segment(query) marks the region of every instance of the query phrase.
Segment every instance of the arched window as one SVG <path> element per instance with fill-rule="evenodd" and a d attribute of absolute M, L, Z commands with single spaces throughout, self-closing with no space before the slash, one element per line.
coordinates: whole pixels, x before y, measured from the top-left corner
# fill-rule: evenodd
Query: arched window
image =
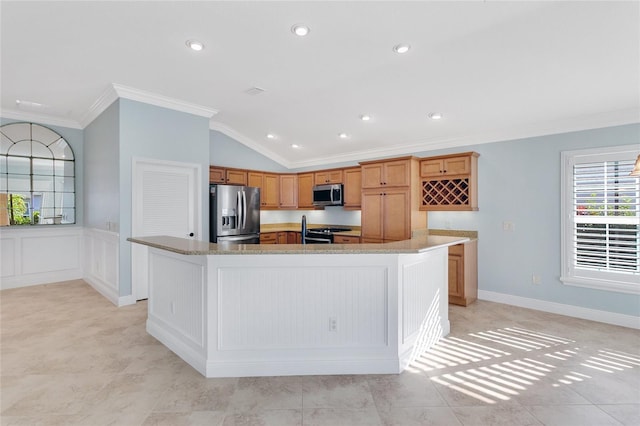
<path fill-rule="evenodd" d="M 57 224 L 75 224 L 75 163 L 73 151 L 64 138 L 49 128 L 33 123 L 12 123 L 0 126 L 0 207 L 0 225 Z"/>

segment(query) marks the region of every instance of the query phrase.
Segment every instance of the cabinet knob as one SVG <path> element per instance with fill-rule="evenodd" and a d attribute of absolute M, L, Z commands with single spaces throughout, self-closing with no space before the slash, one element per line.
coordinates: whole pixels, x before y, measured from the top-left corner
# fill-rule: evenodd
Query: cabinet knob
<path fill-rule="evenodd" d="M 194 235 L 194 233 L 192 232 L 188 234 L 190 235 L 188 236 L 193 237 Z"/>

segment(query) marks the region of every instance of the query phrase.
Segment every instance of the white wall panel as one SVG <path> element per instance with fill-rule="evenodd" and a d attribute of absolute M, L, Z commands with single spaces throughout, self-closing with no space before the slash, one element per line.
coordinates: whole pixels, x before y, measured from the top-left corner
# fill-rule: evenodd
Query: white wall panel
<path fill-rule="evenodd" d="M 77 269 L 81 267 L 79 253 L 80 255 L 81 240 L 78 235 L 60 235 L 50 236 L 38 235 L 40 236 L 26 237 L 22 238 L 21 252 L 22 272 L 26 274 L 40 273 L 70 269 Z"/>
<path fill-rule="evenodd" d="M 119 234 L 114 232 L 106 231 L 98 229 L 86 228 L 84 232 L 84 258 L 83 267 L 84 271 L 83 276 L 84 280 L 113 303 L 118 306 L 126 304 L 135 303 L 127 299 L 119 296 L 118 266 L 119 244 Z"/>
<path fill-rule="evenodd" d="M 2 238 L 0 241 L 0 277 L 9 277 L 15 275 L 16 271 L 15 262 L 16 264 L 16 250 L 17 238 Z"/>
<path fill-rule="evenodd" d="M 149 253 L 150 274 L 149 278 L 151 283 L 149 298 L 149 317 L 160 321 L 170 327 L 182 337 L 186 339 L 199 348 L 204 348 L 204 324 L 206 316 L 204 311 L 205 285 L 205 269 L 202 264 L 192 263 L 189 259 L 197 259 L 198 257 L 183 256 L 178 258 L 155 251 Z"/>
<path fill-rule="evenodd" d="M 82 250 L 82 228 L 73 226 L 60 226 L 52 227 L 40 226 L 26 227 L 4 228 L 0 234 L 1 262 L 0 268 L 2 278 L 1 289 L 14 288 L 55 282 L 82 278 L 83 255 Z"/>
<path fill-rule="evenodd" d="M 383 267 L 350 267 L 316 268 L 275 267 L 267 268 L 236 267 L 219 269 L 219 350 L 246 349 L 272 349 L 297 347 L 316 348 L 385 346 L 387 342 L 387 269 Z"/>

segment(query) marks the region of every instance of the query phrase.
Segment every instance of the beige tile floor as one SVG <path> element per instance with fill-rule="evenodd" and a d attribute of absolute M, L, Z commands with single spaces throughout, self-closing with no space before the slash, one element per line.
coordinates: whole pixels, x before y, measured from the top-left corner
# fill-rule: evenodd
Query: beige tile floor
<path fill-rule="evenodd" d="M 146 302 L 118 309 L 81 280 L 0 292 L 1 320 L 0 420 L 2 425 L 358 425 L 620 425 L 640 425 L 640 331 L 481 301 L 467 308 L 451 306 L 452 333 L 431 350 L 420 355 L 411 368 L 400 375 L 275 377 L 206 379 L 145 332 Z"/>

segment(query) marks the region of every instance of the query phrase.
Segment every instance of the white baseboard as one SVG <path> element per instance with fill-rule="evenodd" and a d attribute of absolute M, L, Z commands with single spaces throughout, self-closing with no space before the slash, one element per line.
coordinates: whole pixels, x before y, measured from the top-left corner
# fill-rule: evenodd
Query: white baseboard
<path fill-rule="evenodd" d="M 27 274 L 16 276 L 4 277 L 1 279 L 0 290 L 32 286 L 79 279 L 83 279 L 82 269 L 72 269 L 70 270 L 54 271 L 31 274 Z"/>
<path fill-rule="evenodd" d="M 506 294 L 482 290 L 478 290 L 478 299 L 490 301 L 557 314 L 583 319 L 601 322 L 636 329 L 640 329 L 640 317 L 587 308 L 576 306 Z"/>

